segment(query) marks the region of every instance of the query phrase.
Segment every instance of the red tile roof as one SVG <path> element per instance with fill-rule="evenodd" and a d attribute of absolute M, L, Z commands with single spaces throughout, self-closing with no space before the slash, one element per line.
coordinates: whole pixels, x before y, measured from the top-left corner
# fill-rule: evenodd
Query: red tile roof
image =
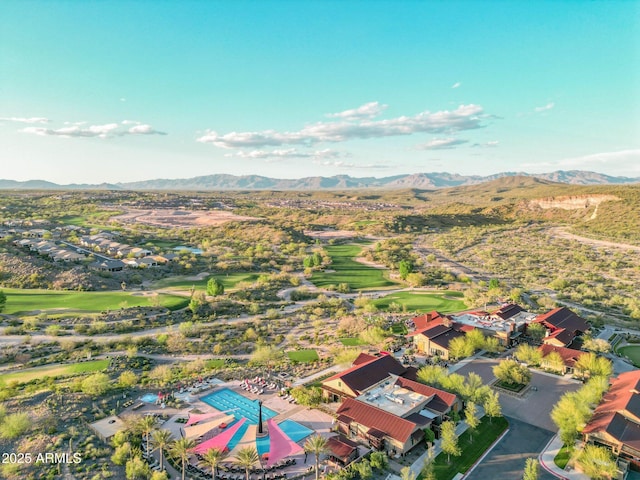
<path fill-rule="evenodd" d="M 628 445 L 636 450 L 640 450 L 640 369 L 620 374 L 617 378 L 613 379 L 609 390 L 596 408 L 592 418 L 583 429 L 583 434 L 606 433 L 621 443 Z"/>
<path fill-rule="evenodd" d="M 386 411 L 359 401 L 352 399 L 346 399 L 338 409 L 337 414 L 343 419 L 346 417 L 359 424 L 373 430 L 377 430 L 392 438 L 404 443 L 408 440 L 417 426 L 415 423 L 394 415 Z"/>
<path fill-rule="evenodd" d="M 582 351 L 563 347 L 559 347 L 547 344 L 542 344 L 539 348 L 543 356 L 547 356 L 553 351 L 559 353 L 562 358 L 565 365 L 569 367 L 573 367 L 580 356 L 586 353 Z"/>
<path fill-rule="evenodd" d="M 443 316 L 438 312 L 434 310 L 434 311 L 413 318 L 414 326 L 414 331 L 424 330 L 432 326 L 437 324 L 442 323 Z"/>

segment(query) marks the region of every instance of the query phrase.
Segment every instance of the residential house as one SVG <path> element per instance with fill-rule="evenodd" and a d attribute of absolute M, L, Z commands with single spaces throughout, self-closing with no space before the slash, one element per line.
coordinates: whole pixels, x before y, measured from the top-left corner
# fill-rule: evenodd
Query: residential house
<path fill-rule="evenodd" d="M 95 262 L 90 265 L 90 267 L 96 270 L 112 272 L 122 271 L 126 265 L 122 261 L 118 260 L 103 260 L 101 261 Z"/>
<path fill-rule="evenodd" d="M 438 356 L 446 360 L 449 360 L 449 344 L 454 338 L 463 337 L 468 329 L 464 326 L 452 321 L 451 317 L 439 314 L 438 312 L 433 312 L 425 317 L 417 317 L 413 320 L 417 330 L 407 336 L 412 338 L 414 347 L 417 352 L 433 356 Z"/>
<path fill-rule="evenodd" d="M 631 463 L 636 469 L 640 469 L 640 369 L 629 372 L 623 373 L 616 378 L 612 379 L 610 388 L 596 408 L 592 417 L 582 431 L 585 442 L 608 447 L 620 460 Z"/>
<path fill-rule="evenodd" d="M 574 372 L 575 364 L 580 357 L 587 352 L 548 344 L 543 344 L 537 349 L 542 352 L 543 358 L 541 364 L 542 368 L 547 368 L 556 369 L 558 366 L 549 364 L 545 359 L 551 352 L 557 352 L 562 359 L 563 363 L 562 374 Z"/>
<path fill-rule="evenodd" d="M 573 312 L 565 307 L 559 307 L 544 314 L 537 316 L 533 322 L 538 323 L 544 326 L 547 332 L 542 343 L 560 347 L 569 347 L 577 337 L 588 331 L 590 327 L 587 321 L 583 319 Z"/>

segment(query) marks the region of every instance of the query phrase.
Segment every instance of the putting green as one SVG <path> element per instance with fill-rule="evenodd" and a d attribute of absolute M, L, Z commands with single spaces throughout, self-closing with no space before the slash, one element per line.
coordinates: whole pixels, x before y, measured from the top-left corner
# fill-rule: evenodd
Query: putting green
<path fill-rule="evenodd" d="M 12 381 L 18 381 L 21 383 L 25 383 L 35 379 L 60 376 L 99 371 L 107 368 L 109 364 L 109 360 L 105 359 L 65 365 L 54 365 L 37 367 L 26 369 L 11 373 L 0 375 L 0 384 L 7 384 Z"/>
<path fill-rule="evenodd" d="M 311 278 L 311 282 L 320 287 L 325 287 L 329 285 L 337 285 L 341 283 L 346 283 L 353 289 L 359 290 L 393 286 L 398 285 L 387 278 L 388 270 L 377 268 L 354 261 L 353 259 L 359 255 L 363 248 L 358 245 L 349 244 L 347 245 L 330 245 L 325 248 L 332 260 L 332 264 L 328 266 L 327 271 L 314 273 Z"/>
<path fill-rule="evenodd" d="M 7 299 L 4 314 L 20 315 L 36 311 L 47 313 L 59 313 L 65 310 L 87 312 L 95 312 L 140 306 L 154 306 L 155 296 L 151 294 L 145 295 L 128 292 L 86 292 L 64 291 L 32 289 L 17 289 L 10 288 L 1 290 L 6 294 Z M 188 303 L 188 298 L 173 295 L 159 294 L 157 300 L 161 306 L 174 310 L 185 307 Z"/>
<path fill-rule="evenodd" d="M 427 312 L 435 310 L 444 313 L 450 313 L 465 310 L 467 307 L 461 299 L 464 295 L 460 292 L 445 291 L 407 292 L 403 291 L 394 293 L 374 300 L 374 304 L 381 310 L 387 310 L 393 302 L 407 308 L 406 311 Z"/>

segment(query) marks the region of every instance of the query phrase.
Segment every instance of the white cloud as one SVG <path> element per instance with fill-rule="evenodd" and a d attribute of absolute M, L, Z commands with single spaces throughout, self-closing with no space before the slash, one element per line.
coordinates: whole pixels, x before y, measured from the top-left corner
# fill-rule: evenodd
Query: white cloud
<path fill-rule="evenodd" d="M 386 120 L 363 120 L 357 123 L 339 122 L 320 122 L 306 126 L 299 131 L 289 132 L 280 132 L 273 130 L 268 130 L 260 132 L 232 132 L 222 135 L 214 131 L 208 131 L 196 141 L 203 143 L 210 143 L 221 148 L 238 148 L 292 145 L 311 145 L 323 142 L 337 143 L 355 139 L 381 138 L 391 136 L 411 135 L 415 133 L 446 133 L 481 128 L 481 119 L 483 110 L 481 106 L 471 104 L 461 105 L 456 110 L 433 112 L 425 111 L 413 116 L 403 116 Z"/>
<path fill-rule="evenodd" d="M 488 141 L 484 143 L 476 143 L 471 146 L 473 147 L 492 148 L 494 148 L 498 146 L 499 145 L 499 141 Z"/>
<path fill-rule="evenodd" d="M 468 143 L 468 141 L 466 140 L 451 138 L 438 138 L 430 141 L 428 143 L 417 146 L 418 149 L 428 150 L 451 149 L 456 146 Z"/>
<path fill-rule="evenodd" d="M 139 125 L 141 122 L 133 120 L 123 120 L 121 123 L 124 125 Z"/>
<path fill-rule="evenodd" d="M 462 84 L 461 82 L 457 82 L 455 83 L 450 87 L 453 89 L 459 88 Z"/>
<path fill-rule="evenodd" d="M 390 165 L 378 164 L 368 164 L 362 165 L 354 163 L 349 162 L 345 162 L 341 160 L 317 160 L 312 163 L 317 165 L 329 167 L 345 168 L 356 169 L 383 169 L 390 168 Z"/>
<path fill-rule="evenodd" d="M 388 105 L 382 105 L 376 101 L 367 103 L 355 109 L 351 109 L 336 113 L 326 114 L 327 117 L 344 119 L 345 120 L 357 120 L 365 118 L 373 118 L 379 115 L 388 108 Z"/>
<path fill-rule="evenodd" d="M 0 117 L 0 121 L 7 121 L 20 123 L 35 124 L 45 124 L 49 122 L 49 119 L 42 117 Z"/>
<path fill-rule="evenodd" d="M 336 158 L 349 155 L 331 149 L 327 149 L 311 152 L 302 152 L 294 148 L 289 149 L 278 149 L 270 151 L 264 150 L 241 151 L 234 153 L 226 154 L 225 157 L 231 157 L 251 159 L 263 159 L 276 158 L 280 159 L 287 158 Z"/>
<path fill-rule="evenodd" d="M 542 112 L 550 110 L 554 108 L 555 107 L 555 103 L 554 102 L 550 102 L 544 106 L 538 107 L 537 107 L 533 110 L 536 112 Z"/>
<path fill-rule="evenodd" d="M 120 124 L 116 123 L 112 123 L 100 125 L 93 125 L 86 127 L 81 126 L 83 122 L 79 124 L 73 124 L 70 126 L 56 129 L 41 127 L 27 127 L 19 131 L 42 136 L 56 136 L 65 138 L 82 137 L 113 138 L 111 137 L 130 135 L 165 135 L 165 133 L 155 130 L 149 125 L 139 125 L 126 129 L 122 129 Z"/>
<path fill-rule="evenodd" d="M 166 135 L 166 133 L 154 129 L 151 125 L 145 124 L 139 124 L 128 129 L 127 133 L 134 135 Z"/>

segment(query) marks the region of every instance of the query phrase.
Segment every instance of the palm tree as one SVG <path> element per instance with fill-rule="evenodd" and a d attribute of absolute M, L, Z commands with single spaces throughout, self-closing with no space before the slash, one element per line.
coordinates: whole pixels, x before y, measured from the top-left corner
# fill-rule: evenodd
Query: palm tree
<path fill-rule="evenodd" d="M 315 474 L 316 480 L 319 480 L 319 463 L 320 455 L 328 451 L 327 440 L 319 434 L 316 434 L 307 439 L 304 445 L 304 448 L 307 453 L 311 453 L 315 455 Z"/>
<path fill-rule="evenodd" d="M 145 437 L 146 446 L 145 451 L 147 458 L 149 455 L 149 436 L 157 429 L 155 417 L 150 415 L 140 417 L 136 423 L 137 430 Z"/>
<path fill-rule="evenodd" d="M 182 473 L 182 480 L 185 480 L 185 464 L 188 459 L 191 452 L 195 446 L 195 441 L 185 438 L 181 438 L 174 441 L 171 445 L 169 450 L 172 457 L 181 461 Z"/>
<path fill-rule="evenodd" d="M 168 447 L 170 443 L 171 433 L 167 430 L 155 430 L 152 435 L 152 442 L 154 450 L 159 450 L 160 456 L 160 464 L 161 470 L 164 470 L 164 462 L 163 464 L 164 456 L 164 450 Z"/>
<path fill-rule="evenodd" d="M 251 467 L 256 464 L 259 460 L 259 456 L 257 450 L 253 447 L 246 447 L 239 450 L 236 456 L 235 462 L 240 466 L 245 468 L 246 476 L 246 480 L 249 480 L 249 476 Z"/>
<path fill-rule="evenodd" d="M 211 468 L 212 480 L 215 480 L 216 476 L 216 471 L 217 467 L 222 460 L 227 456 L 221 449 L 214 448 L 207 450 L 207 451 L 202 457 L 202 463 Z"/>

